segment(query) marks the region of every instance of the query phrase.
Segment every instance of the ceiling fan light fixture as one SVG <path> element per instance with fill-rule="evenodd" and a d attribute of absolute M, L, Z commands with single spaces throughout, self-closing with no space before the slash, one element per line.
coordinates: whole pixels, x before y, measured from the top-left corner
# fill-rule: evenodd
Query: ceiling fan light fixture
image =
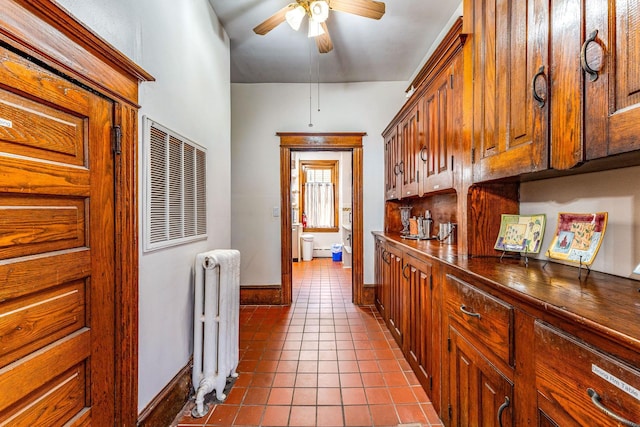
<path fill-rule="evenodd" d="M 306 14 L 305 9 L 299 5 L 288 11 L 285 15 L 285 18 L 288 24 L 296 31 L 298 31 L 301 25 L 302 21 Z"/>
<path fill-rule="evenodd" d="M 325 32 L 320 22 L 317 22 L 312 19 L 309 19 L 309 23 L 308 36 L 309 38 L 321 36 L 321 35 L 325 34 Z"/>
<path fill-rule="evenodd" d="M 327 2 L 323 0 L 317 0 L 319 1 L 314 1 L 310 3 L 309 8 L 312 20 L 318 23 L 321 23 L 326 21 L 328 17 L 329 13 L 329 6 Z"/>

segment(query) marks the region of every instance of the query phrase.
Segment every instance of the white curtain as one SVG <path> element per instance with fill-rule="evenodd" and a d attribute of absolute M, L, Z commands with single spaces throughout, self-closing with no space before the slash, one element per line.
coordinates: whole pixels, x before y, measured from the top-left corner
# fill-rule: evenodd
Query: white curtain
<path fill-rule="evenodd" d="M 305 184 L 305 212 L 307 220 L 307 227 L 312 228 L 329 228 L 334 227 L 334 191 L 332 183 L 325 183 L 309 182 Z"/>

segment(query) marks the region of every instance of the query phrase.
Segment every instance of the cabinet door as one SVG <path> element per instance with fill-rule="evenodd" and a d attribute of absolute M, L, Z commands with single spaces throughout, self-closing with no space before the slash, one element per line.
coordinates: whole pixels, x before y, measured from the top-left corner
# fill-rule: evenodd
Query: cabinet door
<path fill-rule="evenodd" d="M 449 325 L 449 393 L 448 397 L 449 405 L 449 426 L 513 426 L 513 384 L 500 372 L 473 346 L 464 337 L 455 327 Z"/>
<path fill-rule="evenodd" d="M 482 181 L 506 177 L 546 169 L 548 165 L 547 93 L 545 82 L 546 70 L 547 27 L 544 0 L 476 0 L 473 4 L 474 82 L 473 143 L 472 160 L 474 164 L 474 181 Z M 537 95 L 542 101 L 535 101 L 533 86 Z"/>
<path fill-rule="evenodd" d="M 385 194 L 386 200 L 391 200 L 399 197 L 398 190 L 400 180 L 399 175 L 399 143 L 397 129 L 394 127 L 385 137 Z"/>
<path fill-rule="evenodd" d="M 389 254 L 383 241 L 376 239 L 375 258 L 375 276 L 376 280 L 375 297 L 375 304 L 385 322 L 388 320 L 388 316 L 387 307 L 389 299 L 389 269 L 390 263 Z"/>
<path fill-rule="evenodd" d="M 614 2 L 596 1 L 585 2 L 585 15 L 584 34 L 581 40 L 585 56 L 583 63 L 585 92 L 585 131 L 587 155 L 588 159 L 640 149 L 640 65 L 640 9 L 636 1 L 624 0 Z M 615 27 L 608 28 L 609 22 L 615 22 Z"/>
<path fill-rule="evenodd" d="M 461 121 L 462 77 L 461 56 L 458 54 L 453 64 L 446 69 L 434 82 L 421 101 L 423 106 L 423 119 L 421 125 L 425 143 L 419 153 L 422 164 L 421 194 L 446 190 L 453 188 L 454 180 L 454 160 L 459 146 Z"/>
<path fill-rule="evenodd" d="M 391 333 L 394 337 L 401 348 L 403 344 L 405 325 L 406 291 L 406 282 L 403 275 L 402 252 L 395 248 L 389 245 L 388 249 L 389 267 L 389 291 L 388 318 L 387 323 Z"/>
<path fill-rule="evenodd" d="M 421 138 L 418 131 L 418 125 L 420 113 L 420 102 L 417 102 L 409 111 L 407 115 L 401 123 L 401 139 L 400 143 L 401 149 L 401 158 L 400 167 L 401 185 L 400 198 L 417 195 L 419 190 L 418 179 L 418 155 L 422 145 Z"/>
<path fill-rule="evenodd" d="M 406 271 L 408 275 L 408 324 L 405 343 L 405 350 L 410 364 L 424 388 L 430 393 L 432 389 L 432 337 L 433 333 L 431 312 L 432 306 L 432 265 L 428 263 L 406 255 Z"/>

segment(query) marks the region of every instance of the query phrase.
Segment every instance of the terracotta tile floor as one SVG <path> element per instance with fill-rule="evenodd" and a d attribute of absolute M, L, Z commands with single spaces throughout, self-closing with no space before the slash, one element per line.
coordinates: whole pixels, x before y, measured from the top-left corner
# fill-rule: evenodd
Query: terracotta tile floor
<path fill-rule="evenodd" d="M 240 314 L 240 351 L 239 376 L 224 403 L 213 405 L 205 417 L 197 419 L 191 417 L 192 401 L 187 404 L 171 426 L 396 426 L 400 424 L 427 426 L 443 426 L 433 407 L 375 308 L 354 306 L 351 302 L 351 271 L 329 258 L 317 258 L 312 261 L 293 263 L 293 302 L 290 307 L 272 306 L 242 306 Z"/>

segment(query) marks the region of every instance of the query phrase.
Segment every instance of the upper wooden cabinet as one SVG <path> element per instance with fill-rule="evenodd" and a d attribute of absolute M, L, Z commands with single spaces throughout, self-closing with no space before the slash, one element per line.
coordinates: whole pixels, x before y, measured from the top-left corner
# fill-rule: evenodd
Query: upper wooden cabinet
<path fill-rule="evenodd" d="M 547 121 L 548 105 L 544 77 L 547 71 L 543 68 L 547 34 L 537 11 L 539 1 L 478 0 L 468 3 L 465 9 L 465 18 L 472 27 L 473 35 L 473 146 L 471 155 L 475 182 L 491 180 L 546 169 L 548 165 L 548 140 Z M 536 96 L 542 100 L 536 103 Z"/>
<path fill-rule="evenodd" d="M 457 154 L 461 145 L 460 141 L 462 133 L 462 47 L 465 37 L 461 35 L 462 21 L 459 19 L 411 84 L 415 92 L 383 132 L 385 143 L 385 195 L 387 200 L 397 199 L 454 189 L 454 166 L 461 159 Z"/>
<path fill-rule="evenodd" d="M 634 150 L 640 149 L 640 69 L 637 65 L 640 58 L 640 12 L 634 2 L 606 0 L 583 2 L 577 0 L 527 1 L 512 2 L 508 0 L 477 0 L 466 4 L 465 13 L 469 18 L 473 39 L 473 135 L 472 162 L 475 182 L 504 178 L 551 168 L 563 170 L 577 166 L 585 161 Z"/>
<path fill-rule="evenodd" d="M 640 68 L 638 64 L 640 60 L 640 9 L 635 1 L 596 0 L 587 2 L 564 0 L 551 2 L 549 14 L 551 43 L 549 47 L 550 65 L 550 83 L 551 167 L 558 169 L 566 169 L 578 165 L 583 161 L 640 149 Z"/>
<path fill-rule="evenodd" d="M 452 59 L 452 63 L 439 74 L 425 92 L 419 103 L 423 112 L 420 127 L 424 142 L 419 151 L 420 170 L 419 191 L 420 195 L 450 189 L 454 187 L 454 170 L 456 163 L 459 159 L 458 155 L 460 147 L 462 108 L 462 56 L 458 54 Z"/>

